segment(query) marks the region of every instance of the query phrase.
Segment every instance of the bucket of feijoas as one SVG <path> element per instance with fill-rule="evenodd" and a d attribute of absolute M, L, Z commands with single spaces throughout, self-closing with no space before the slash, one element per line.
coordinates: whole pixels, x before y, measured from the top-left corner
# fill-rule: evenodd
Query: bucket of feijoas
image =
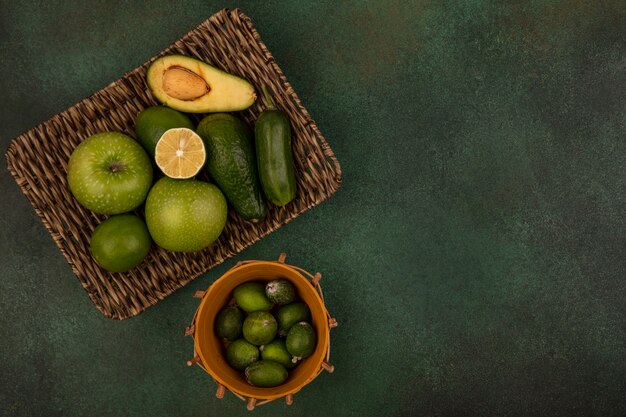
<path fill-rule="evenodd" d="M 249 410 L 253 410 L 256 406 L 281 398 L 289 405 L 293 402 L 293 395 L 317 377 L 324 370 L 333 373 L 334 367 L 329 363 L 330 349 L 330 330 L 337 326 L 337 321 L 331 317 L 326 308 L 320 283 L 321 274 L 311 274 L 301 268 L 285 263 L 286 254 L 282 253 L 277 261 L 241 261 L 217 280 L 205 291 L 198 291 L 194 296 L 202 299 L 190 325 L 185 330 L 185 334 L 194 337 L 194 355 L 187 365 L 197 365 L 209 374 L 217 383 L 217 397 L 222 398 L 227 390 L 246 403 Z"/>

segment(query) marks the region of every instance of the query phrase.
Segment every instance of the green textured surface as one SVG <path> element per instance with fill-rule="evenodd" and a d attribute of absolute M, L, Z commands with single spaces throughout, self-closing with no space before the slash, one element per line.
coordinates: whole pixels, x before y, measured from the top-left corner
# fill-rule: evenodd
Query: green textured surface
<path fill-rule="evenodd" d="M 197 368 L 186 368 L 192 341 L 181 336 L 196 307 L 193 292 L 205 288 L 239 259 L 271 259 L 285 249 L 291 262 L 323 274 L 328 306 L 341 325 L 333 334 L 332 360 L 337 371 L 322 375 L 298 395 L 290 409 L 279 401 L 255 410 L 254 415 L 349 416 L 477 415 L 561 416 L 622 415 L 626 409 L 625 289 L 626 263 L 626 12 L 623 1 L 448 2 L 216 2 L 212 1 L 176 2 L 2 2 L 0 17 L 0 90 L 4 96 L 0 119 L 1 151 L 5 151 L 10 139 L 87 96 L 152 56 L 222 7 L 241 6 L 251 19 L 343 164 L 344 182 L 337 195 L 135 318 L 122 322 L 105 319 L 93 306 L 7 170 L 0 170 L 0 411 L 8 416 L 246 416 L 245 405 L 230 395 L 220 401 L 214 397 L 214 384 Z"/>

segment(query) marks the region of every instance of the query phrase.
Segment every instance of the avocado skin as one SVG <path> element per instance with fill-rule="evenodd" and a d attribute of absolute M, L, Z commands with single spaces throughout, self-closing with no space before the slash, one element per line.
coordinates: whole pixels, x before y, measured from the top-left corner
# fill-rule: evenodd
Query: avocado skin
<path fill-rule="evenodd" d="M 293 200 L 296 194 L 296 182 L 291 143 L 291 132 L 289 119 L 281 110 L 269 109 L 262 112 L 255 125 L 255 139 L 260 180 L 267 199 L 276 205 L 283 206 Z"/>
<path fill-rule="evenodd" d="M 259 181 L 252 135 L 251 131 L 245 123 L 236 117 L 226 113 L 217 113 L 204 117 L 197 128 L 197 132 L 204 141 L 207 153 L 206 170 L 224 193 L 227 199 L 240 216 L 248 221 L 259 222 L 266 217 L 267 209 Z"/>

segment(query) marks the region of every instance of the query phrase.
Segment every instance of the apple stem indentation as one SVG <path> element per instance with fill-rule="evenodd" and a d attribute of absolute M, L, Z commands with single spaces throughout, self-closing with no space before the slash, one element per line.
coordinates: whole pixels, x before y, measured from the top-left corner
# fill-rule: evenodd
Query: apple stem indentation
<path fill-rule="evenodd" d="M 124 170 L 126 167 L 126 165 L 120 162 L 113 162 L 109 164 L 109 171 L 113 173 L 115 173 Z"/>

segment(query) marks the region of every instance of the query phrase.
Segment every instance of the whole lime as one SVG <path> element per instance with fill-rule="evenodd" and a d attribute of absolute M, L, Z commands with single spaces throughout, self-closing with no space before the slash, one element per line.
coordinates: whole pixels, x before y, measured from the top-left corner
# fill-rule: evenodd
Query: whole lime
<path fill-rule="evenodd" d="M 246 340 L 251 343 L 258 346 L 266 344 L 272 341 L 276 335 L 277 329 L 277 323 L 273 316 L 269 312 L 261 311 L 250 313 L 244 321 L 243 328 L 243 335 Z"/>
<path fill-rule="evenodd" d="M 112 272 L 124 272 L 140 264 L 150 251 L 151 241 L 149 233 L 145 223 L 139 217 L 129 214 L 124 214 L 111 217 L 98 225 L 92 235 L 90 245 L 92 254 L 97 263 L 103 268 Z"/>
<path fill-rule="evenodd" d="M 155 154 L 155 148 L 157 143 L 165 131 L 174 128 L 183 128 L 194 129 L 194 124 L 185 114 L 164 106 L 153 106 L 145 109 L 138 114 L 136 121 L 135 130 L 138 141 L 153 158 Z"/>
<path fill-rule="evenodd" d="M 167 250 L 182 252 L 195 252 L 207 247 L 219 237 L 225 225 L 227 216 L 227 205 L 224 195 L 215 185 L 196 180 L 177 180 L 169 178 L 161 178 L 151 189 L 146 200 L 145 209 L 146 222 L 150 233 L 156 244 Z"/>

